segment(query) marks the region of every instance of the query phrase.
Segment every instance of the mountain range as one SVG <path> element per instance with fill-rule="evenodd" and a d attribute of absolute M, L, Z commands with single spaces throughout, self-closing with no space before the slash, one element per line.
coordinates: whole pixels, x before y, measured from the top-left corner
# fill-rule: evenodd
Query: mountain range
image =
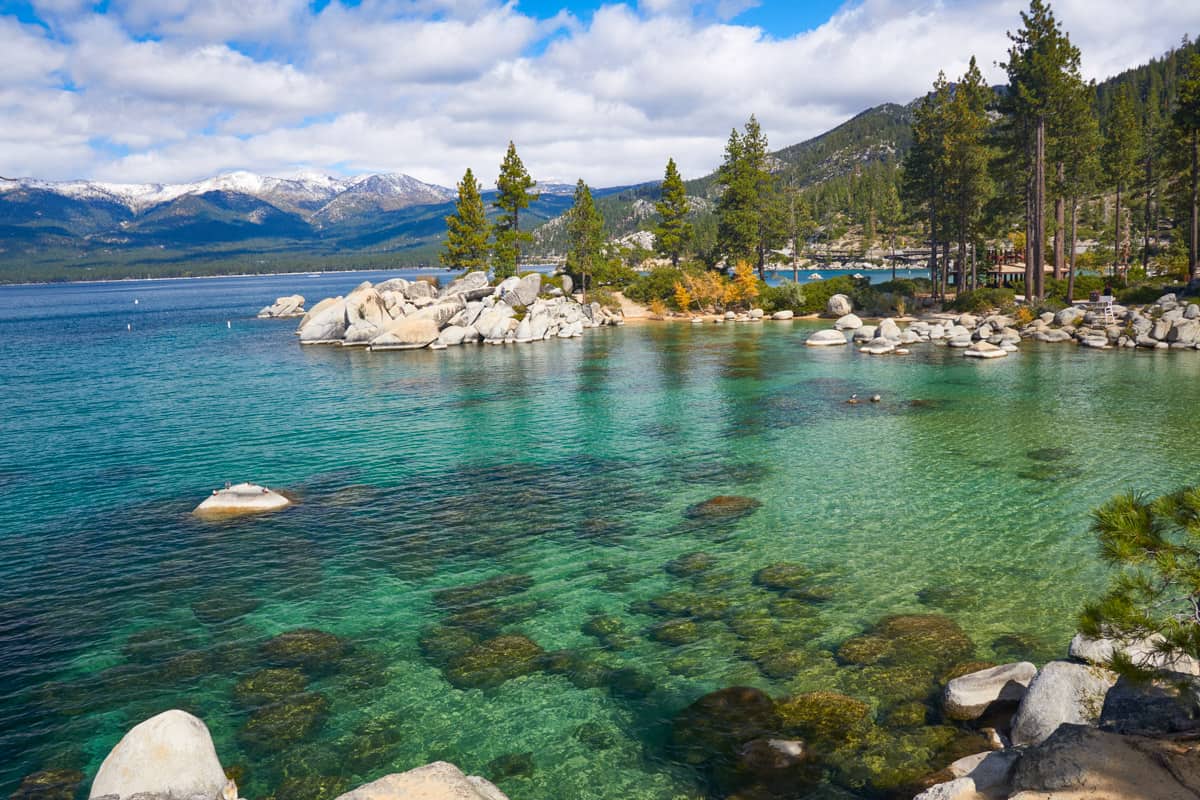
<path fill-rule="evenodd" d="M 30 179 L 0 182 L 0 281 L 303 269 L 435 264 L 446 217 L 452 210 L 457 191 L 405 175 L 388 173 L 338 177 L 309 171 L 281 178 L 238 171 L 187 184 L 131 184 L 84 181 L 52 182 Z M 898 157 L 908 147 L 910 108 L 891 104 L 870 109 L 823 135 L 775 152 L 776 168 L 798 183 L 807 184 L 850 171 L 866 160 Z M 659 183 L 592 190 L 613 238 L 636 233 L 652 222 Z M 566 231 L 559 218 L 572 204 L 573 185 L 539 184 L 540 197 L 523 217 L 523 227 L 539 229 L 531 254 L 546 255 L 563 251 Z M 712 174 L 686 183 L 693 208 L 701 215 L 709 210 L 716 188 Z M 496 194 L 484 192 L 485 203 Z"/>

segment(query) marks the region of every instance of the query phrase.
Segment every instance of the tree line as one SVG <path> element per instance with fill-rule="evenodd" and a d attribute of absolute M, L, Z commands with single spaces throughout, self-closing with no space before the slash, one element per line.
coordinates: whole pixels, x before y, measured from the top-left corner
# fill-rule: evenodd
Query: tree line
<path fill-rule="evenodd" d="M 805 187 L 770 154 L 767 138 L 755 116 L 731 132 L 714 179 L 713 214 L 695 214 L 674 158 L 668 160 L 656 205 L 655 250 L 675 268 L 688 259 L 726 269 L 745 261 L 763 278 L 769 262 L 791 259 L 794 271 L 799 255 L 819 232 L 829 239 L 845 231 L 841 220 L 860 225 L 866 241 L 895 244 L 899 235 L 925 243 L 934 293 L 944 296 L 952 279 L 957 291 L 975 289 L 990 264 L 978 254 L 1011 247 L 1024 257 L 1026 295 L 1041 300 L 1047 293 L 1045 262 L 1055 280 L 1067 279 L 1069 297 L 1074 288 L 1081 221 L 1099 241 L 1114 272 L 1129 266 L 1138 247 L 1143 271 L 1150 268 L 1152 256 L 1178 273 L 1200 278 L 1200 142 L 1200 48 L 1185 40 L 1181 49 L 1100 87 L 1082 78 L 1081 55 L 1045 0 L 1031 0 L 1002 64 L 1008 83 L 990 88 L 973 56 L 965 72 L 951 81 L 939 73 L 929 93 L 915 104 L 909 148 L 902 158 L 875 159 Z M 529 233 L 519 229 L 520 214 L 538 195 L 511 142 L 497 182 L 496 223 L 489 223 L 477 183 L 469 169 L 460 183 L 456 213 L 447 219 L 448 237 L 442 263 L 461 268 L 494 268 L 499 278 L 516 272 Z M 568 271 L 587 282 L 613 277 L 619 259 L 603 236 L 604 220 L 585 182 L 578 181 L 572 209 L 565 216 Z"/>

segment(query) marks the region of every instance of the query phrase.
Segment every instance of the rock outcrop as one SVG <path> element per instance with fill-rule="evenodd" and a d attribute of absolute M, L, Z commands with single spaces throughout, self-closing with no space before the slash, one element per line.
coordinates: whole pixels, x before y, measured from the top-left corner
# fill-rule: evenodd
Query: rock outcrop
<path fill-rule="evenodd" d="M 493 344 L 522 343 L 579 336 L 588 328 L 624 324 L 620 312 L 611 312 L 594 302 L 584 306 L 559 290 L 543 293 L 543 277 L 539 272 L 510 278 L 491 288 L 484 272 L 472 272 L 459 278 L 440 292 L 427 281 L 387 280 L 375 286 L 363 282 L 347 296 L 322 300 L 301 320 L 297 332 L 302 344 L 333 344 L 368 347 L 373 350 L 419 349 L 427 347 L 438 349 L 474 342 Z"/>
<path fill-rule="evenodd" d="M 1060 726 L 1066 724 L 1094 725 L 1099 721 L 1107 692 L 1116 683 L 1116 675 L 1100 667 L 1064 661 L 1051 661 L 1040 670 L 1029 685 L 1012 724 L 1012 742 L 1018 745 L 1037 744 L 1048 738 Z"/>
<path fill-rule="evenodd" d="M 954 720 L 967 721 L 979 718 L 993 704 L 1006 702 L 1017 703 L 1023 698 L 1029 684 L 1037 673 L 1036 665 L 1028 662 L 1020 662 L 995 667 L 971 673 L 949 681 L 943 693 L 942 701 L 943 709 L 947 717 Z"/>

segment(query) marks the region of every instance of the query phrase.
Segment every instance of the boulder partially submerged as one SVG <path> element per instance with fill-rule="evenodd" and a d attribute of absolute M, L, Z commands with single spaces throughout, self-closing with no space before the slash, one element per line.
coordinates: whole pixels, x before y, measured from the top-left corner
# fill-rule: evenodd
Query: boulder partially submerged
<path fill-rule="evenodd" d="M 497 787 L 482 777 L 466 775 L 456 766 L 447 762 L 435 762 L 406 772 L 387 775 L 339 796 L 336 800 L 420 800 L 509 800 Z"/>
<path fill-rule="evenodd" d="M 278 511 L 292 504 L 287 497 L 264 486 L 250 483 L 240 483 L 216 490 L 194 509 L 193 513 L 199 516 L 214 517 L 264 513 Z"/>
<path fill-rule="evenodd" d="M 277 298 L 274 304 L 265 307 L 256 314 L 260 318 L 291 318 L 305 315 L 304 305 L 305 299 L 302 295 L 299 294 Z"/>

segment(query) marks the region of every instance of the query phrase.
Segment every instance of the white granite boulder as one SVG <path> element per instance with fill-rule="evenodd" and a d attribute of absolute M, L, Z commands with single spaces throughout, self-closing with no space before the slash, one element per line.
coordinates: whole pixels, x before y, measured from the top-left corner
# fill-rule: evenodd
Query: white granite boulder
<path fill-rule="evenodd" d="M 948 682 L 943 692 L 942 705 L 946 716 L 951 720 L 968 721 L 979 718 L 994 702 L 1019 702 L 1037 671 L 1036 665 L 1028 662 L 1018 662 L 986 669 L 955 678 Z"/>
<path fill-rule="evenodd" d="M 292 504 L 288 498 L 261 485 L 244 482 L 216 490 L 193 510 L 193 514 L 204 517 L 217 517 L 264 513 L 281 510 Z"/>
<path fill-rule="evenodd" d="M 983 359 L 992 359 L 1005 357 L 1008 355 L 1008 351 L 996 345 L 984 341 L 980 341 L 969 345 L 964 349 L 963 353 L 964 357 L 978 358 Z"/>
<path fill-rule="evenodd" d="M 535 272 L 518 279 L 512 288 L 500 295 L 503 300 L 511 306 L 527 306 L 532 304 L 537 298 L 540 292 L 542 278 L 541 274 Z"/>
<path fill-rule="evenodd" d="M 1115 652 L 1120 651 L 1140 667 L 1148 669 L 1163 670 L 1195 676 L 1200 676 L 1200 661 L 1182 654 L 1165 654 L 1159 651 L 1157 644 L 1164 640 L 1159 634 L 1149 638 L 1123 642 L 1108 638 L 1093 639 L 1079 632 L 1070 642 L 1068 653 L 1070 658 L 1102 667 L 1108 667 Z"/>
<path fill-rule="evenodd" d="M 827 313 L 840 318 L 853 312 L 853 306 L 849 297 L 843 294 L 834 294 L 828 299 L 826 309 Z"/>
<path fill-rule="evenodd" d="M 821 330 L 812 334 L 806 339 L 805 344 L 810 347 L 831 346 L 843 345 L 847 344 L 847 340 L 845 336 L 842 332 L 835 330 Z"/>
<path fill-rule="evenodd" d="M 341 342 L 347 328 L 345 299 L 341 296 L 322 300 L 307 313 L 298 325 L 298 332 L 302 344 L 321 344 Z"/>
<path fill-rule="evenodd" d="M 226 786 L 227 778 L 217 756 L 211 736 L 203 721 L 181 710 L 169 710 L 148 719 L 129 730 L 103 761 L 92 784 L 89 796 L 91 800 L 103 797 L 129 798 L 139 794 L 174 800 L 218 800 Z"/>
<path fill-rule="evenodd" d="M 897 323 L 892 318 L 884 318 L 878 323 L 876 334 L 876 338 L 882 338 L 898 342 L 902 339 L 902 333 Z"/>
<path fill-rule="evenodd" d="M 278 297 L 274 304 L 268 306 L 259 311 L 257 315 L 260 318 L 286 318 L 302 316 L 306 313 L 303 307 L 306 299 L 301 295 Z"/>
<path fill-rule="evenodd" d="M 418 319 L 410 317 L 400 319 L 392 323 L 377 337 L 371 341 L 371 350 L 380 350 L 418 349 L 426 347 L 439 339 L 439 330 L 437 325 L 432 319 Z"/>
<path fill-rule="evenodd" d="M 794 312 L 789 309 L 785 309 L 774 312 L 770 317 L 774 320 L 790 320 L 794 318 Z"/>
<path fill-rule="evenodd" d="M 863 321 L 856 314 L 850 313 L 836 319 L 835 328 L 838 330 L 857 330 L 863 327 Z"/>
<path fill-rule="evenodd" d="M 1100 718 L 1106 693 L 1116 683 L 1116 675 L 1101 667 L 1064 661 L 1052 661 L 1045 665 L 1030 683 L 1012 723 L 1011 739 L 1015 745 L 1039 744 L 1065 723 L 1092 725 Z"/>
<path fill-rule="evenodd" d="M 339 796 L 336 800 L 509 800 L 495 785 L 480 777 L 466 775 L 457 767 L 447 762 L 435 762 L 406 772 L 387 775 Z"/>

